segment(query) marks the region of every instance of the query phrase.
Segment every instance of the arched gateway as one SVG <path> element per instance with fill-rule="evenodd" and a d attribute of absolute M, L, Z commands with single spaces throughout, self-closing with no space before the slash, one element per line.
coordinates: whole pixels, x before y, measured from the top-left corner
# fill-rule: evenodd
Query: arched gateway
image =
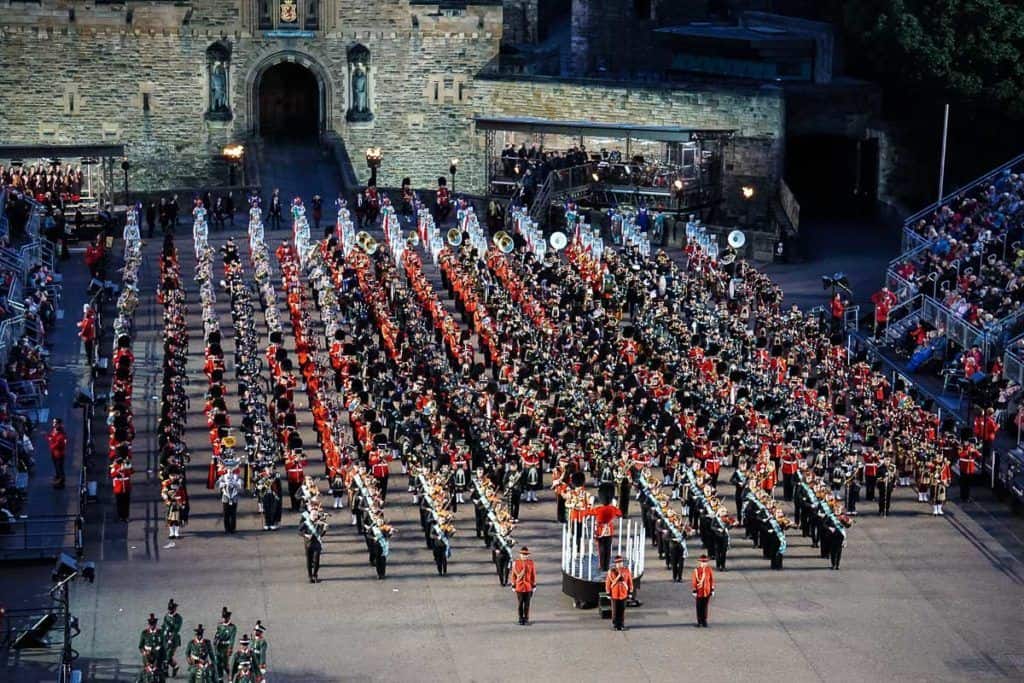
<path fill-rule="evenodd" d="M 312 138 L 327 130 L 332 104 L 332 87 L 326 72 L 316 61 L 304 54 L 288 51 L 273 54 L 257 63 L 248 80 L 248 99 L 250 106 L 250 126 L 253 133 L 262 137 L 289 138 Z"/>

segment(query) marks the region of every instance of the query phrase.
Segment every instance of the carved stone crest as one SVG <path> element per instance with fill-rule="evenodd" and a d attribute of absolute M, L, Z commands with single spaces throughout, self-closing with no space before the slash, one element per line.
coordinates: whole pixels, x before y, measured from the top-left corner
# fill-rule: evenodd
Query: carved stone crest
<path fill-rule="evenodd" d="M 283 23 L 293 23 L 297 22 L 298 16 L 298 12 L 296 0 L 281 0 L 280 5 L 280 21 Z"/>

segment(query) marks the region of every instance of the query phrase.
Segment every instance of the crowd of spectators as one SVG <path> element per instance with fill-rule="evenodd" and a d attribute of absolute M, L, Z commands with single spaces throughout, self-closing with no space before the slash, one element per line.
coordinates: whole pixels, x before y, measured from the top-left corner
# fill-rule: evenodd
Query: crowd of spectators
<path fill-rule="evenodd" d="M 3 257 L 0 267 L 0 322 L 5 323 L 17 318 L 18 325 L 2 329 L 18 331 L 1 339 L 3 364 L 0 368 L 0 530 L 6 530 L 23 507 L 30 472 L 35 468 L 36 454 L 32 438 L 39 415 L 25 409 L 46 395 L 49 369 L 47 344 L 57 318 L 57 306 L 51 287 L 58 277 L 45 262 L 24 263 L 22 253 L 11 248 L 11 243 L 22 243 L 38 197 L 50 203 L 54 193 L 62 194 L 71 190 L 80 177 L 74 170 L 42 166 L 6 168 L 0 165 L 0 190 L 3 194 L 3 210 L 8 230 L 0 238 Z"/>
<path fill-rule="evenodd" d="M 1021 324 L 1012 322 L 1024 312 L 1024 177 L 1018 169 L 1006 168 L 978 187 L 961 194 L 909 227 L 927 242 L 925 246 L 910 250 L 894 265 L 893 272 L 912 287 L 895 287 L 904 299 L 918 292 L 934 298 L 951 312 L 936 325 L 923 318 L 892 340 L 896 352 L 906 358 L 909 371 L 942 377 L 944 389 L 958 391 L 982 410 L 991 408 L 998 423 L 1004 427 L 1020 398 L 1021 387 L 1003 375 L 1003 344 L 1021 331 Z M 986 340 L 950 335 L 956 321 L 964 321 L 986 335 Z M 876 318 L 886 322 L 895 299 L 882 296 L 885 290 L 874 297 Z M 987 355 L 981 344 L 988 343 Z"/>
<path fill-rule="evenodd" d="M 920 219 L 911 229 L 929 241 L 928 247 L 910 253 L 895 266 L 895 273 L 913 285 L 915 290 L 934 296 L 957 315 L 976 327 L 987 329 L 1020 310 L 1024 299 L 1024 247 L 1019 243 L 1024 234 L 1024 177 L 1007 169 L 982 189 L 959 197 L 937 209 L 930 217 Z"/>

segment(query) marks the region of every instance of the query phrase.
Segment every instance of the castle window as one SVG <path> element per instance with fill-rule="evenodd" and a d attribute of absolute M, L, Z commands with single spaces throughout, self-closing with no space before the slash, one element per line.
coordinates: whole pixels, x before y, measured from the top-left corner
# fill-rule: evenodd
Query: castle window
<path fill-rule="evenodd" d="M 148 113 L 151 111 L 150 98 L 150 93 L 142 93 L 142 108 L 143 112 Z"/>

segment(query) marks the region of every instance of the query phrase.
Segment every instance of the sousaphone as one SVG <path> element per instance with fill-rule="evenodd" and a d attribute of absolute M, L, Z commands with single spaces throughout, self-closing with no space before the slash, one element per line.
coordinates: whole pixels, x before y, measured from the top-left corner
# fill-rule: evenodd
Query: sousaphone
<path fill-rule="evenodd" d="M 459 247 L 462 243 L 463 239 L 461 230 L 455 227 L 453 227 L 447 231 L 446 235 L 447 243 L 452 247 Z"/>
<path fill-rule="evenodd" d="M 373 255 L 377 250 L 379 245 L 374 237 L 365 231 L 361 231 L 356 234 L 355 241 L 357 245 L 368 255 Z"/>
<path fill-rule="evenodd" d="M 507 232 L 502 230 L 495 233 L 492 240 L 496 248 L 502 253 L 506 254 L 511 253 L 514 249 L 514 240 Z"/>
<path fill-rule="evenodd" d="M 567 236 L 562 232 L 558 231 L 553 233 L 549 238 L 549 242 L 552 248 L 556 251 L 560 251 L 566 247 L 568 243 Z"/>

